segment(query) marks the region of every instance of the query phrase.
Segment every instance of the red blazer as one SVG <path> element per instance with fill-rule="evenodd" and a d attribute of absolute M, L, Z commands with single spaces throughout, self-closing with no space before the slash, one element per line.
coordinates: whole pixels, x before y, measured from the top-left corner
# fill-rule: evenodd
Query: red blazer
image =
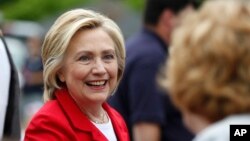
<path fill-rule="evenodd" d="M 66 89 L 56 91 L 56 99 L 49 101 L 36 113 L 31 121 L 28 126 L 25 132 L 25 141 L 107 141 L 107 139 L 83 113 L 82 113 L 68 93 Z M 123 119 L 119 113 L 112 108 L 106 103 L 104 103 L 103 107 L 107 112 L 112 122 L 118 141 L 129 141 L 129 137 L 127 128 L 125 123 Z"/>

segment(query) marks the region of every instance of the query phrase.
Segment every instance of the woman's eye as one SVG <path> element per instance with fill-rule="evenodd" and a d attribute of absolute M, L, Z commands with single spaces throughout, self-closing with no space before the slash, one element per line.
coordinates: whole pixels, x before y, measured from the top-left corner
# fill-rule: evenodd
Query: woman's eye
<path fill-rule="evenodd" d="M 105 55 L 104 58 L 106 60 L 110 60 L 114 59 L 114 55 L 112 54 L 107 54 L 109 55 Z"/>
<path fill-rule="evenodd" d="M 85 62 L 90 60 L 90 57 L 86 56 L 81 56 L 79 59 L 79 61 L 85 61 Z"/>

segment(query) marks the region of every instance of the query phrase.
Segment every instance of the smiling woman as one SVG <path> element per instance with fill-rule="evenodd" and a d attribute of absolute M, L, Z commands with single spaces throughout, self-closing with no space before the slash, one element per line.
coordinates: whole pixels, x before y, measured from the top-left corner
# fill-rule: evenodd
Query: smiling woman
<path fill-rule="evenodd" d="M 129 138 L 126 125 L 122 117 L 112 108 L 105 102 L 111 95 L 119 83 L 124 70 L 125 58 L 124 40 L 121 32 L 118 26 L 110 19 L 100 14 L 90 10 L 76 9 L 67 12 L 60 16 L 48 32 L 43 43 L 42 54 L 44 69 L 44 98 L 46 102 L 39 112 L 34 117 L 26 130 L 25 136 L 25 140 L 41 140 L 45 138 L 48 140 L 83 140 L 87 141 L 93 140 L 108 141 L 127 141 Z"/>
<path fill-rule="evenodd" d="M 118 70 L 118 65 L 117 58 L 115 54 L 115 48 L 114 44 L 112 40 L 107 33 L 100 28 L 94 29 L 82 29 L 77 32 L 73 37 L 69 44 L 69 47 L 67 48 L 62 67 L 59 71 L 58 75 L 61 82 L 65 83 L 71 95 L 79 106 L 87 112 L 93 108 L 88 109 L 84 107 L 89 107 L 85 101 L 88 100 L 97 105 L 101 105 L 110 95 L 116 86 L 117 82 Z"/>

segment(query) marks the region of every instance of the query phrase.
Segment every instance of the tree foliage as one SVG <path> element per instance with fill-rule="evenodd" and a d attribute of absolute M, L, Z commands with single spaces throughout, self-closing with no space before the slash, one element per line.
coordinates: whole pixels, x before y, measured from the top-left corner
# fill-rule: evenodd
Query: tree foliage
<path fill-rule="evenodd" d="M 4 15 L 5 19 L 12 19 L 27 20 L 31 20 L 36 21 L 41 19 L 45 17 L 65 9 L 79 5 L 83 5 L 86 3 L 90 2 L 90 0 L 13 0 L 9 2 L 6 2 L 0 5 L 0 9 L 1 9 Z"/>
<path fill-rule="evenodd" d="M 86 4 L 93 3 L 103 3 L 106 1 L 104 0 L 0 0 L 0 7 L 1 11 L 4 15 L 5 20 L 6 19 L 10 19 L 27 20 L 37 21 L 51 15 L 56 14 L 56 13 L 66 9 L 78 6 L 82 6 Z M 120 1 L 133 9 L 138 11 L 142 11 L 143 8 L 146 0 L 118 0 Z M 194 0 L 198 3 L 201 4 L 201 3 L 206 0 Z"/>
<path fill-rule="evenodd" d="M 146 0 L 124 0 L 124 3 L 128 5 L 128 6 L 133 8 L 133 9 L 141 11 L 143 8 Z"/>

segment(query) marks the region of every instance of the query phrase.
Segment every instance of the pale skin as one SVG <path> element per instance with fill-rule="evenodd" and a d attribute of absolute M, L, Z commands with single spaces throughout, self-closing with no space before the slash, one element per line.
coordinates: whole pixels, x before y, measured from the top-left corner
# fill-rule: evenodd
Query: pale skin
<path fill-rule="evenodd" d="M 160 137 L 161 130 L 160 132 L 160 128 L 157 124 L 151 123 L 141 122 L 143 123 L 138 123 L 133 127 L 133 131 L 134 139 L 136 141 L 159 141 L 161 136 Z"/>
<path fill-rule="evenodd" d="M 100 119 L 104 111 L 102 105 L 110 95 L 113 90 L 117 85 L 118 65 L 117 58 L 115 52 L 114 41 L 110 38 L 106 32 L 100 28 L 95 29 L 81 30 L 76 33 L 71 40 L 65 56 L 63 62 L 64 63 L 58 74 L 59 78 L 62 82 L 65 82 L 70 94 L 77 104 L 82 110 L 86 114 L 90 114 L 95 118 Z"/>
<path fill-rule="evenodd" d="M 203 117 L 197 114 L 191 112 L 185 109 L 182 109 L 181 112 L 183 116 L 183 121 L 188 129 L 195 134 L 199 133 L 201 131 L 207 127 L 212 123 L 210 122 Z"/>

